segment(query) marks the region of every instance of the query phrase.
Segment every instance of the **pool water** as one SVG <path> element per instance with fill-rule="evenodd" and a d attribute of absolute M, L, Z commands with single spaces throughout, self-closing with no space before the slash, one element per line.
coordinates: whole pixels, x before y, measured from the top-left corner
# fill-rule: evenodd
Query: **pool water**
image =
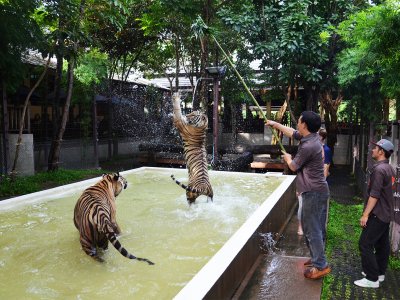
<path fill-rule="evenodd" d="M 216 172 L 210 172 L 210 179 L 214 192 L 214 202 L 208 201 L 205 196 L 199 197 L 194 205 L 189 206 L 186 200 L 185 191 L 170 179 L 171 169 L 146 170 L 127 174 L 128 186 L 117 199 L 117 220 L 122 230 L 119 240 L 128 251 L 137 256 L 147 258 L 155 263 L 152 267 L 146 263 L 125 258 L 109 243 L 109 249 L 103 253 L 104 263 L 98 263 L 84 253 L 80 248 L 79 235 L 73 223 L 73 210 L 76 202 L 84 188 L 70 195 L 64 196 L 54 195 L 53 199 L 8 209 L 0 209 L 0 299 L 170 299 L 174 297 L 274 190 L 284 179 L 279 177 L 270 177 L 260 174 Z M 187 183 L 187 170 L 173 169 L 175 177 L 182 182 Z"/>

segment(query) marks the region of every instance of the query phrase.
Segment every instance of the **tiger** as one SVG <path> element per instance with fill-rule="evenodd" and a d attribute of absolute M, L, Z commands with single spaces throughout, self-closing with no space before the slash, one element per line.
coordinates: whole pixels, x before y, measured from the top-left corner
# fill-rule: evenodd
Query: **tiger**
<path fill-rule="evenodd" d="M 175 179 L 174 174 L 170 177 L 180 186 L 186 190 L 186 195 L 189 205 L 194 203 L 198 196 L 205 195 L 213 200 L 213 190 L 209 180 L 206 147 L 206 135 L 208 124 L 208 119 L 206 115 L 199 111 L 194 111 L 184 116 L 181 114 L 179 93 L 175 93 L 173 99 L 173 119 L 174 125 L 178 130 L 183 141 L 184 147 L 184 155 L 189 175 L 189 181 L 187 185 L 185 185 Z"/>
<path fill-rule="evenodd" d="M 74 209 L 74 224 L 80 235 L 80 241 L 83 251 L 88 255 L 100 262 L 105 261 L 98 255 L 98 248 L 105 250 L 108 248 L 108 241 L 124 256 L 128 258 L 146 262 L 150 265 L 155 264 L 147 259 L 134 256 L 127 251 L 116 238 L 122 232 L 116 221 L 116 207 L 115 200 L 122 190 L 127 188 L 127 180 L 118 173 L 102 174 L 102 179 L 94 185 L 84 190 L 77 202 Z"/>

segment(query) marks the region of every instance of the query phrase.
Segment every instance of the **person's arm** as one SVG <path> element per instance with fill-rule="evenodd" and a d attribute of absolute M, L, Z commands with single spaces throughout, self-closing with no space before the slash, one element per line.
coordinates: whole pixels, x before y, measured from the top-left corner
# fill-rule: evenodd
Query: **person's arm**
<path fill-rule="evenodd" d="M 288 153 L 284 153 L 283 156 L 284 161 L 286 162 L 291 171 L 295 172 L 296 170 L 295 166 L 292 164 L 293 158 L 292 160 L 292 155 Z"/>
<path fill-rule="evenodd" d="M 281 131 L 284 135 L 288 137 L 292 137 L 295 130 L 296 129 L 290 128 L 292 127 L 285 126 L 279 123 L 274 121 L 268 120 L 265 124 L 277 130 Z"/>
<path fill-rule="evenodd" d="M 326 164 L 325 162 L 324 167 L 324 175 L 326 179 L 330 174 L 329 172 L 330 164 Z"/>
<path fill-rule="evenodd" d="M 375 206 L 378 200 L 378 199 L 371 196 L 368 199 L 368 201 L 363 213 L 362 217 L 360 219 L 360 224 L 362 227 L 366 227 L 367 222 L 370 214 L 373 209 Z"/>

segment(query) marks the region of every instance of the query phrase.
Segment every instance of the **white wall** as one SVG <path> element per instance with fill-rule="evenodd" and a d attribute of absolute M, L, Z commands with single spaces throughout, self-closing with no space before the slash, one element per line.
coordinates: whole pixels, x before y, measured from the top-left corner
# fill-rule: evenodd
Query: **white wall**
<path fill-rule="evenodd" d="M 33 137 L 33 134 L 23 134 L 21 144 L 19 150 L 19 154 L 16 169 L 17 174 L 25 176 L 30 175 L 34 175 L 35 168 L 34 163 Z M 14 161 L 16 149 L 16 146 L 18 138 L 18 134 L 9 134 L 9 155 L 10 159 L 8 168 L 8 172 L 12 172 L 11 171 Z"/>

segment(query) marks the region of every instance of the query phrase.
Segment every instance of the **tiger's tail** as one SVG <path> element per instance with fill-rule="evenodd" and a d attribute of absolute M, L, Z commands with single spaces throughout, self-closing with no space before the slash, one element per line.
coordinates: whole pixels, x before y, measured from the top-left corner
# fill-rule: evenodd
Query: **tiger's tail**
<path fill-rule="evenodd" d="M 117 237 L 117 236 L 114 231 L 110 225 L 107 225 L 106 228 L 106 235 L 108 239 L 115 248 L 124 256 L 130 259 L 135 259 L 139 261 L 143 261 L 148 263 L 150 265 L 154 265 L 154 263 L 146 258 L 143 258 L 137 257 L 128 252 L 121 244 L 118 240 Z"/>
<path fill-rule="evenodd" d="M 194 188 L 189 187 L 186 185 L 175 179 L 174 175 L 171 175 L 172 180 L 177 184 L 187 191 L 194 193 L 201 194 L 201 191 L 198 190 Z"/>

